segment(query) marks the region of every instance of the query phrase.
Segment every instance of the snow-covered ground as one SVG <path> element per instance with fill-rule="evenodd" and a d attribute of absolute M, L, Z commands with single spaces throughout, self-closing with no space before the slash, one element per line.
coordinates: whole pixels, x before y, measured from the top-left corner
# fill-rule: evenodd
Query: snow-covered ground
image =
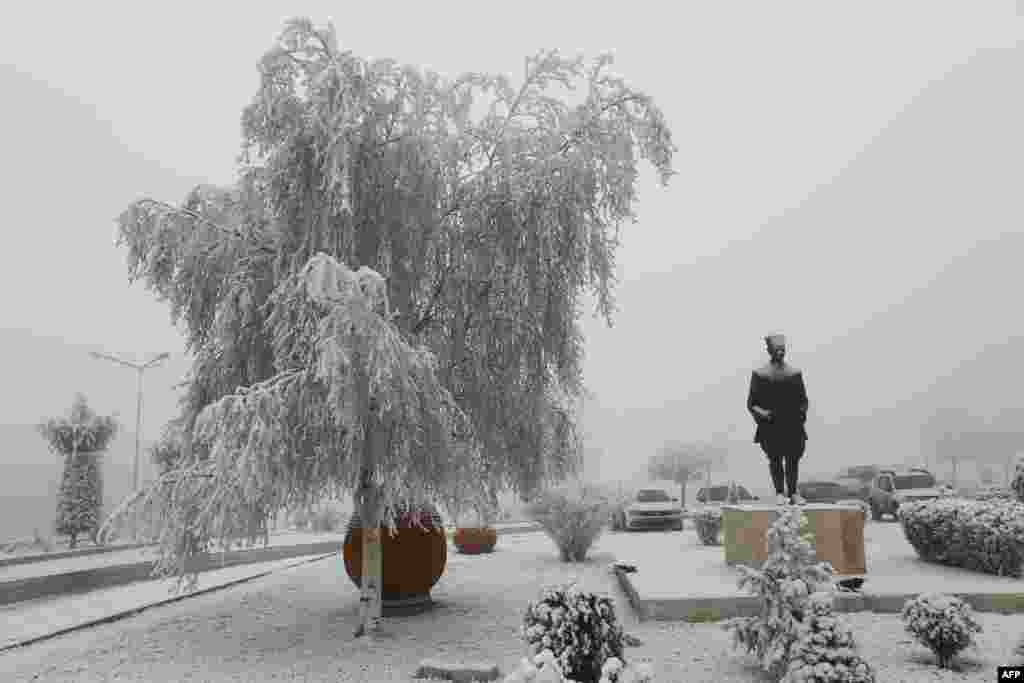
<path fill-rule="evenodd" d="M 408 681 L 419 660 L 437 656 L 497 662 L 504 673 L 511 671 L 525 652 L 518 631 L 527 602 L 536 598 L 541 586 L 576 579 L 584 589 L 612 594 L 628 632 L 642 639 L 642 646 L 627 649 L 627 659 L 652 662 L 659 682 L 680 681 L 740 683 L 764 681 L 750 659 L 730 648 L 730 636 L 716 624 L 638 623 L 609 569 L 613 536 L 600 539 L 584 564 L 561 564 L 552 542 L 542 534 L 502 536 L 493 555 L 464 556 L 451 552 L 446 572 L 432 593 L 438 606 L 426 614 L 385 620 L 385 637 L 373 643 L 351 638 L 357 618 L 358 596 L 338 557 L 286 570 L 246 584 L 147 611 L 134 617 L 0 655 L 4 681 L 332 681 Z M 993 681 L 997 664 L 1024 663 L 1012 650 L 1024 633 L 1024 615 L 978 614 L 985 631 L 979 637 L 979 649 L 964 654 L 961 671 L 939 671 L 928 653 L 904 634 L 898 616 L 862 614 L 842 616 L 857 632 L 861 650 L 884 683 L 931 681 Z M 645 534 L 654 545 L 673 535 Z"/>

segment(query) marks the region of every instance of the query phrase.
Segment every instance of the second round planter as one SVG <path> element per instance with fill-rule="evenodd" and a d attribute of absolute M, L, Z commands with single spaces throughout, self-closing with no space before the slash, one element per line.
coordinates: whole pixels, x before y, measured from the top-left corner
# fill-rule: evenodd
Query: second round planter
<path fill-rule="evenodd" d="M 491 527 L 483 528 L 457 528 L 453 537 L 453 542 L 461 554 L 476 554 L 493 552 L 497 541 L 497 534 L 495 529 Z"/>

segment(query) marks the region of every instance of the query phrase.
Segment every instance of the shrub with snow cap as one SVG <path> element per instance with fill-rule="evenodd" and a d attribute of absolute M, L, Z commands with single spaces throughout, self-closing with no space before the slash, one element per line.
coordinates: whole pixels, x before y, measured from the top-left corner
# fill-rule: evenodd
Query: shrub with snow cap
<path fill-rule="evenodd" d="M 560 558 L 563 562 L 583 562 L 589 550 L 600 536 L 608 521 L 611 504 L 601 488 L 590 484 L 582 483 L 573 483 L 563 486 L 545 490 L 538 494 L 524 509 L 526 516 L 540 526 L 544 532 L 558 547 Z"/>
<path fill-rule="evenodd" d="M 535 656 L 532 661 L 528 658 L 523 658 L 518 669 L 507 676 L 502 683 L 579 683 L 571 679 L 565 678 L 554 654 L 551 650 L 545 650 Z M 612 657 L 605 661 L 599 683 L 653 683 L 653 673 L 648 665 L 626 668 L 620 659 Z"/>
<path fill-rule="evenodd" d="M 522 633 L 535 657 L 547 649 L 552 652 L 565 675 L 581 683 L 599 683 L 604 663 L 611 658 L 623 660 L 623 630 L 616 617 L 612 599 L 579 590 L 574 584 L 544 589 L 539 601 L 530 603 L 527 608 Z"/>
<path fill-rule="evenodd" d="M 1024 505 L 1016 500 L 996 499 L 981 501 L 953 498 L 904 503 L 900 506 L 899 516 L 905 536 L 922 560 L 998 575 L 1024 578 Z"/>
<path fill-rule="evenodd" d="M 740 577 L 738 582 L 739 588 L 749 590 L 761 598 L 761 614 L 728 620 L 723 627 L 733 632 L 735 646 L 744 648 L 757 656 L 763 669 L 776 678 L 781 677 L 788 668 L 791 647 L 798 637 L 798 627 L 807 611 L 810 593 L 830 587 L 833 570 L 829 562 L 817 562 L 814 548 L 808 539 L 811 534 L 806 516 L 797 508 L 784 510 L 769 529 L 767 535 L 768 557 L 761 569 L 739 566 Z"/>
<path fill-rule="evenodd" d="M 833 612 L 832 594 L 818 591 L 810 596 L 803 622 L 797 626 L 797 637 L 790 650 L 790 657 L 783 683 L 875 683 L 875 677 L 870 665 L 857 654 L 852 631 L 843 625 Z"/>
<path fill-rule="evenodd" d="M 974 644 L 974 634 L 982 632 L 982 627 L 974 620 L 971 606 L 956 597 L 940 594 L 922 594 L 915 598 L 907 601 L 902 611 L 902 617 L 907 632 L 937 655 L 939 667 L 948 668 L 951 661 L 960 651 Z"/>

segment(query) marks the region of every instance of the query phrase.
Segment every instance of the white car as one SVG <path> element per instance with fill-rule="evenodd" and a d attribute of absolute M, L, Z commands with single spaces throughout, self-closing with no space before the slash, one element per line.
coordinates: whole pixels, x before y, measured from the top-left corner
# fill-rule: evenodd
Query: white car
<path fill-rule="evenodd" d="M 637 491 L 632 500 L 613 520 L 613 527 L 617 530 L 630 530 L 657 527 L 669 527 L 675 530 L 681 530 L 683 526 L 683 511 L 678 498 L 670 496 L 666 490 L 659 488 L 644 488 Z"/>

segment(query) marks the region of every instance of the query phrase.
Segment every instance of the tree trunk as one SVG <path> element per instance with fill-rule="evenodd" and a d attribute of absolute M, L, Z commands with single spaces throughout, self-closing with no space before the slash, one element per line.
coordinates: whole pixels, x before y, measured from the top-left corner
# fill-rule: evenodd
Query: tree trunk
<path fill-rule="evenodd" d="M 367 423 L 366 435 L 363 446 L 362 483 L 356 498 L 363 527 L 362 534 L 362 565 L 360 595 L 360 622 L 354 634 L 356 638 L 379 634 L 382 616 L 382 597 L 383 561 L 380 523 L 382 515 L 379 487 L 373 479 L 374 466 L 377 460 L 378 449 L 386 445 L 386 435 L 382 434 L 380 421 L 372 414 Z"/>

